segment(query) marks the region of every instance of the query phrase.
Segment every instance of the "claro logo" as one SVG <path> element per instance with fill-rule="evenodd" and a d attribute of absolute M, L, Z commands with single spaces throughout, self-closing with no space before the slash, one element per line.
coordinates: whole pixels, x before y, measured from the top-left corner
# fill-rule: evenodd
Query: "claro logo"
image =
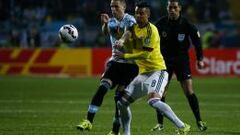
<path fill-rule="evenodd" d="M 205 58 L 204 60 L 205 64 L 205 68 L 197 71 L 201 74 L 207 74 L 224 75 L 240 75 L 240 60 L 218 60 L 215 58 Z"/>

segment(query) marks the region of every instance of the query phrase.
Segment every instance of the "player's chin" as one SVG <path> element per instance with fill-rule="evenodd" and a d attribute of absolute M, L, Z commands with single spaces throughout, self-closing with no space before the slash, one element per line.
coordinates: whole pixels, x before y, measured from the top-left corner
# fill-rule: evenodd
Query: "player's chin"
<path fill-rule="evenodd" d="M 118 14 L 116 12 L 112 12 L 113 17 L 117 17 Z"/>
<path fill-rule="evenodd" d="M 136 19 L 136 22 L 139 24 L 143 24 L 144 22 L 140 19 Z"/>
<path fill-rule="evenodd" d="M 169 16 L 170 19 L 175 19 L 176 15 L 174 13 L 170 13 Z"/>

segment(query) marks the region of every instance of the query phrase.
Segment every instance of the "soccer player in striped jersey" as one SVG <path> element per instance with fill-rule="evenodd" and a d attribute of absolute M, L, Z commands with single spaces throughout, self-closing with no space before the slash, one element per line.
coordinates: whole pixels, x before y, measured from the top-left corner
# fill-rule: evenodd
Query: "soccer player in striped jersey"
<path fill-rule="evenodd" d="M 144 96 L 144 95 L 148 95 L 148 104 L 155 109 L 161 112 L 165 116 L 172 122 L 176 125 L 177 129 L 177 134 L 180 135 L 182 134 L 185 135 L 190 131 L 190 126 L 182 122 L 175 114 L 172 110 L 169 105 L 161 101 L 161 98 L 168 80 L 168 75 L 163 57 L 160 51 L 160 39 L 157 28 L 151 23 L 148 20 L 150 16 L 150 9 L 149 5 L 145 2 L 140 2 L 136 5 L 135 12 L 135 17 L 138 24 L 135 24 L 123 34 L 122 38 L 116 41 L 115 45 L 119 48 L 123 47 L 128 39 L 132 38 L 134 43 L 133 53 L 116 53 L 117 58 L 122 58 L 130 60 L 135 60 L 139 68 L 139 75 L 136 77 L 134 79 L 125 90 L 122 98 L 118 102 L 118 107 L 120 111 L 120 116 L 122 124 L 123 130 L 123 135 L 131 135 L 130 128 L 131 118 L 132 118 L 130 109 L 129 105 L 138 99 Z"/>
<path fill-rule="evenodd" d="M 121 37 L 125 30 L 132 26 L 136 22 L 134 17 L 126 13 L 125 14 L 126 4 L 125 0 L 111 0 L 110 4 L 113 17 L 109 18 L 108 14 L 101 14 L 102 29 L 103 33 L 110 36 L 112 47 L 112 56 L 109 60 L 106 67 L 105 71 L 102 76 L 100 83 L 100 85 L 92 99 L 88 109 L 87 118 L 82 121 L 77 125 L 77 129 L 82 130 L 91 130 L 94 117 L 102 103 L 104 97 L 108 90 L 115 88 L 117 86 L 116 94 L 114 98 L 116 104 L 119 99 L 121 95 L 121 91 L 127 86 L 138 73 L 138 67 L 133 60 L 127 60 L 123 58 L 117 58 L 115 54 L 118 53 L 131 52 L 131 49 L 127 48 L 123 49 L 124 48 L 116 48 L 113 46 L 116 40 L 117 40 Z M 119 116 L 118 111 L 116 105 L 115 116 L 113 122 L 113 126 L 112 131 L 109 132 L 108 135 L 118 135 L 120 126 L 119 120 Z"/>

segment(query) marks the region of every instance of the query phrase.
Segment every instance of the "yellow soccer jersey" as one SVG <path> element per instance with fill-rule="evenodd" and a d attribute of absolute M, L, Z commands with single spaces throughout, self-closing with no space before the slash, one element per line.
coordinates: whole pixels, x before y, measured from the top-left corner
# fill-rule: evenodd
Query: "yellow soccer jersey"
<path fill-rule="evenodd" d="M 124 58 L 129 59 L 134 59 L 139 67 L 139 72 L 140 74 L 148 72 L 154 72 L 152 71 L 162 70 L 166 69 L 165 63 L 162 55 L 160 51 L 160 39 L 157 28 L 152 24 L 150 22 L 146 27 L 143 28 L 139 28 L 137 24 L 133 25 L 132 30 L 131 28 L 132 36 L 132 37 L 134 41 L 133 53 L 131 54 L 126 54 L 125 53 Z"/>

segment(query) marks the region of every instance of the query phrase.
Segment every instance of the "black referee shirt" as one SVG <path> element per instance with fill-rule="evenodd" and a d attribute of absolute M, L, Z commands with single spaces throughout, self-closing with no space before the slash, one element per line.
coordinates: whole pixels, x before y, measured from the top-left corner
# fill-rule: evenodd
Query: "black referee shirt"
<path fill-rule="evenodd" d="M 185 18 L 181 16 L 180 16 L 178 20 L 172 20 L 168 19 L 168 16 L 166 16 L 161 18 L 157 21 L 156 26 L 158 29 L 161 40 L 161 51 L 165 59 L 178 58 L 189 59 L 188 52 L 189 46 L 190 48 L 191 43 L 194 45 L 197 57 L 197 60 L 202 60 L 203 56 L 202 48 L 201 44 L 200 35 L 198 29 Z"/>

